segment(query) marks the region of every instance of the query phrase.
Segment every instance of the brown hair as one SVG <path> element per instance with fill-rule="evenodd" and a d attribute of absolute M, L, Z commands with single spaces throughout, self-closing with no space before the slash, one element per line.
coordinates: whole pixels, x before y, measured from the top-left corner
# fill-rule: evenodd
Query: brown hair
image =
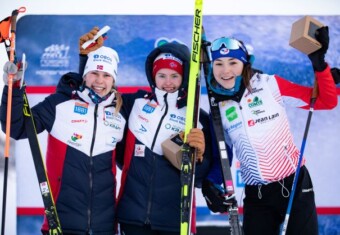
<path fill-rule="evenodd" d="M 246 89 L 251 90 L 250 84 L 250 80 L 253 74 L 252 70 L 251 65 L 252 64 L 249 63 L 245 64 L 241 75 L 243 80 L 244 86 L 245 84 Z"/>
<path fill-rule="evenodd" d="M 114 93 L 115 93 L 116 103 L 116 107 L 115 114 L 119 113 L 120 110 L 123 104 L 123 100 L 120 92 L 118 92 L 116 87 L 114 85 L 111 91 Z"/>

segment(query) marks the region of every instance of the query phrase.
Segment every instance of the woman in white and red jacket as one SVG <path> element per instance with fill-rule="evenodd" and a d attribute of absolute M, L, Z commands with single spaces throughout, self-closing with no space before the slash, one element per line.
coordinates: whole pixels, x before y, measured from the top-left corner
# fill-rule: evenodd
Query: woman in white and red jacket
<path fill-rule="evenodd" d="M 116 170 L 115 157 L 116 144 L 122 140 L 128 117 L 122 108 L 122 99 L 115 86 L 117 79 L 118 54 L 112 48 L 102 47 L 88 54 L 88 58 L 83 76 L 73 73 L 69 73 L 63 76 L 58 85 L 56 93 L 46 97 L 43 101 L 32 107 L 32 111 L 37 133 L 47 130 L 48 138 L 46 158 L 46 164 L 48 176 L 63 234 L 75 234 L 112 235 L 115 231 L 114 221 L 115 215 L 115 198 L 116 185 L 115 174 Z M 14 88 L 13 93 L 11 129 L 11 137 L 17 140 L 27 138 L 23 114 L 23 92 L 25 88 Z M 5 129 L 7 102 L 7 95 L 8 87 L 5 86 L 1 103 L 0 117 L 3 131 Z M 5 73 L 16 73 L 16 64 L 7 63 L 5 67 Z M 43 234 L 49 234 L 46 218 L 42 228 Z M 82 83 L 81 87 L 76 90 L 78 83 Z"/>
<path fill-rule="evenodd" d="M 235 150 L 236 157 L 240 161 L 241 177 L 245 184 L 244 215 L 243 226 L 245 235 L 254 234 L 278 234 L 285 215 L 300 153 L 299 149 L 294 143 L 285 108 L 286 105 L 308 110 L 313 88 L 295 84 L 276 75 L 270 75 L 254 72 L 251 67 L 252 56 L 248 54 L 247 50 L 242 42 L 232 38 L 223 37 L 211 42 L 212 70 L 208 80 L 208 85 L 212 89 L 214 98 L 218 102 L 227 145 Z M 318 228 L 313 186 L 303 158 L 287 232 L 287 234 L 318 234 Z M 317 38 L 322 45 L 321 49 L 309 55 L 314 69 L 319 92 L 314 106 L 315 110 L 325 110 L 334 108 L 337 104 L 337 93 L 330 69 L 324 59 L 329 43 L 328 27 L 323 27 L 318 30 Z M 207 200 L 207 205 L 217 211 L 223 212 L 227 211 L 227 203 L 217 189 L 221 182 L 219 168 L 215 166 L 203 184 L 203 193 L 206 197 L 215 200 Z"/>

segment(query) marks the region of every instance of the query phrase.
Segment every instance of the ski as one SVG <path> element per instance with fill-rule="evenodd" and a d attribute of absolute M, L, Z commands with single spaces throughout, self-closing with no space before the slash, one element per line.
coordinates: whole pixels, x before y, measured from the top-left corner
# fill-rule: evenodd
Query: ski
<path fill-rule="evenodd" d="M 224 131 L 222 123 L 218 104 L 215 100 L 213 93 L 208 84 L 208 79 L 210 67 L 210 62 L 211 64 L 209 49 L 210 41 L 209 43 L 206 39 L 204 28 L 203 30 L 202 45 L 202 57 L 201 55 L 203 72 L 206 83 L 208 94 L 209 103 L 212 121 L 216 142 L 218 147 L 222 172 L 223 184 L 225 191 L 225 197 L 229 198 L 227 197 L 235 194 L 235 190 L 233 182 L 228 154 L 228 150 L 225 142 L 224 135 Z M 229 222 L 231 229 L 231 235 L 242 235 L 243 231 L 239 219 L 238 207 L 236 198 L 233 203 L 229 208 L 228 212 L 229 216 Z"/>
<path fill-rule="evenodd" d="M 23 96 L 23 112 L 25 127 L 32 155 L 37 176 L 39 184 L 39 187 L 43 201 L 44 207 L 44 212 L 46 216 L 48 222 L 50 235 L 62 235 L 61 227 L 57 213 L 46 171 L 44 162 L 39 143 L 34 121 L 28 101 L 27 95 L 25 90 L 24 75 L 26 64 L 26 57 L 23 53 L 22 61 L 23 75 L 20 86 L 20 89 L 24 89 Z M 13 35 L 9 45 L 5 43 L 6 50 L 9 57 L 10 61 L 16 63 L 17 61 L 15 57 L 15 37 Z M 23 7 L 18 10 L 15 10 L 15 16 L 20 12 L 24 12 L 26 9 Z M 15 22 L 12 22 L 11 31 L 15 31 L 15 27 L 13 27 Z M 12 17 L 11 21 L 16 21 L 16 17 Z M 9 93 L 8 96 L 12 98 L 12 93 Z M 12 106 L 11 103 L 8 103 L 8 108 Z M 5 122 L 10 123 L 10 118 Z M 12 113 L 8 109 L 7 112 Z M 10 86 L 8 90 L 12 89 Z"/>
<path fill-rule="evenodd" d="M 41 151 L 37 134 L 35 126 L 34 121 L 28 101 L 27 95 L 24 90 L 23 99 L 24 103 L 23 110 L 25 126 L 26 131 L 30 147 L 38 180 L 40 190 L 44 206 L 44 212 L 46 216 L 48 222 L 49 228 L 49 235 L 62 235 L 62 231 L 55 205 L 47 175 L 43 158 Z"/>
<path fill-rule="evenodd" d="M 196 127 L 199 119 L 199 109 L 200 87 L 199 73 L 201 42 L 202 18 L 202 12 L 203 0 L 195 0 L 195 7 L 193 23 L 192 43 L 190 65 L 187 106 L 186 115 L 186 120 L 184 138 L 184 143 L 186 142 L 187 135 L 192 128 Z M 188 144 L 184 144 L 182 150 L 182 158 L 180 178 L 181 178 L 181 214 L 180 235 L 190 235 L 191 231 L 192 213 L 192 203 L 194 191 L 194 184 L 196 157 L 196 153 L 195 149 L 190 147 Z"/>

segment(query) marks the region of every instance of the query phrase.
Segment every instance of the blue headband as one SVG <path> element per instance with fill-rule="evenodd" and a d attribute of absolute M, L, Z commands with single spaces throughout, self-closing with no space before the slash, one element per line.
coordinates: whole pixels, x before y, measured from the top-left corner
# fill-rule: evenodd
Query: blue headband
<path fill-rule="evenodd" d="M 247 56 L 247 55 L 242 49 L 230 50 L 228 48 L 222 47 L 220 50 L 214 51 L 211 52 L 212 59 L 213 61 L 219 58 L 224 57 L 230 57 L 238 59 L 244 63 L 244 64 L 248 63 Z"/>
<path fill-rule="evenodd" d="M 235 39 L 231 38 L 222 37 L 212 42 L 211 47 L 211 53 L 212 59 L 213 61 L 219 58 L 224 57 L 230 57 L 238 59 L 244 63 L 244 64 L 249 63 L 248 59 L 248 53 L 246 49 L 242 43 Z"/>

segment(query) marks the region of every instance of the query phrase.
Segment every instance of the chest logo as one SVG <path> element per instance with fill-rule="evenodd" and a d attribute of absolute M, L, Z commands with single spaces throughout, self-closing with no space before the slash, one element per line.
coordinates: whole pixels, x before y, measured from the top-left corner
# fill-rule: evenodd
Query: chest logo
<path fill-rule="evenodd" d="M 145 145 L 137 144 L 135 144 L 135 148 L 134 155 L 137 157 L 144 157 L 145 155 Z"/>
<path fill-rule="evenodd" d="M 225 114 L 227 118 L 228 121 L 231 122 L 236 119 L 237 119 L 238 116 L 236 110 L 235 106 L 234 106 L 230 107 L 230 108 L 226 110 Z"/>
<path fill-rule="evenodd" d="M 155 105 L 154 105 L 149 102 L 145 105 L 144 106 L 142 110 L 147 113 L 151 113 L 154 112 L 155 108 Z"/>
<path fill-rule="evenodd" d="M 87 114 L 88 110 L 88 105 L 89 104 L 76 102 L 74 108 L 74 112 L 79 114 L 83 115 Z"/>
<path fill-rule="evenodd" d="M 263 102 L 258 96 L 255 96 L 254 99 L 249 98 L 247 101 L 248 103 L 249 108 L 252 108 L 260 106 L 264 103 Z"/>

